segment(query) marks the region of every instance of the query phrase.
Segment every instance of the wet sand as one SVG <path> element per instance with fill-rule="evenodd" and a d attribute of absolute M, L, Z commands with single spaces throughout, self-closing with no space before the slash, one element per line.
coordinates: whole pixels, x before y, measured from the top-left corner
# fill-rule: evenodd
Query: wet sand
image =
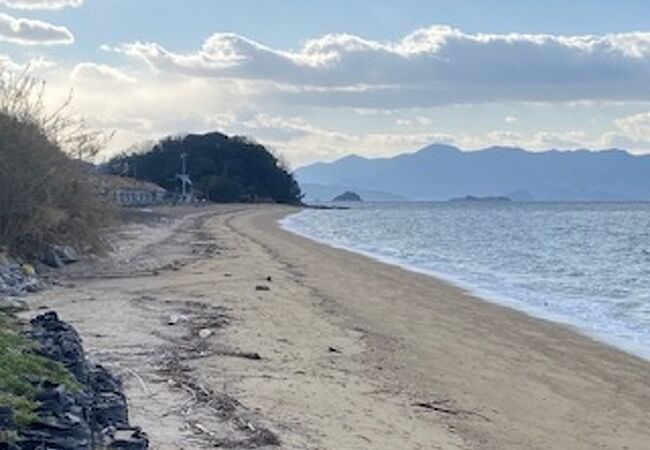
<path fill-rule="evenodd" d="M 32 305 L 53 307 L 80 329 L 93 356 L 124 376 L 134 423 L 144 426 L 156 448 L 201 448 L 226 436 L 234 448 L 263 443 L 253 431 L 263 429 L 276 433 L 285 449 L 611 449 L 648 450 L 650 441 L 650 363 L 596 342 L 569 329 L 476 298 L 444 282 L 309 241 L 278 228 L 277 221 L 293 209 L 268 206 L 230 206 L 206 210 L 196 218 L 132 232 L 127 259 L 114 254 L 112 265 L 67 276 L 58 288 L 31 298 Z M 216 401 L 201 402 L 195 386 L 208 393 L 208 398 L 234 399 L 237 408 L 229 416 Z M 170 315 L 183 314 L 188 321 L 169 326 Z M 212 332 L 206 339 L 196 337 L 201 328 Z M 147 236 L 149 245 L 140 248 L 136 243 Z"/>

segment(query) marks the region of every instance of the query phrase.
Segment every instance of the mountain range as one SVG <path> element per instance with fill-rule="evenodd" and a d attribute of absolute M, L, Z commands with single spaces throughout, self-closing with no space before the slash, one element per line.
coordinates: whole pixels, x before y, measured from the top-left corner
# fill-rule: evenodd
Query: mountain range
<path fill-rule="evenodd" d="M 491 197 L 502 196 L 521 201 L 639 201 L 650 200 L 650 155 L 633 155 L 623 150 L 614 149 L 597 151 L 583 149 L 567 151 L 554 150 L 534 152 L 518 148 L 494 147 L 476 151 L 464 151 L 452 146 L 435 144 L 413 153 L 406 153 L 388 158 L 368 158 L 352 155 L 330 163 L 316 163 L 296 170 L 294 175 L 301 186 L 307 201 L 328 200 L 336 193 L 352 190 L 363 196 L 369 193 L 368 200 L 425 200 L 442 201 L 465 196 Z"/>

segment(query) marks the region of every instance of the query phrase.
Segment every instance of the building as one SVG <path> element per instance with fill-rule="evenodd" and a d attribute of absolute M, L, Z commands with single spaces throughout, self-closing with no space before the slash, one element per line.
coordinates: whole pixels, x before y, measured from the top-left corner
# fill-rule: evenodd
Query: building
<path fill-rule="evenodd" d="M 128 177 L 105 174 L 98 174 L 100 189 L 105 196 L 113 200 L 119 205 L 123 207 L 142 207 L 163 204 L 168 199 L 167 191 L 163 188 L 153 183 L 143 181 Z"/>

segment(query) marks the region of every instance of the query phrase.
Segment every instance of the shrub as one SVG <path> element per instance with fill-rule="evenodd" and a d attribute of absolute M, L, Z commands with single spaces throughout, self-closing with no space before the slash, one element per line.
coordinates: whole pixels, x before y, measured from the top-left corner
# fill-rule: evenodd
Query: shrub
<path fill-rule="evenodd" d="M 27 255 L 39 252 L 44 245 L 59 244 L 69 244 L 83 250 L 101 250 L 101 232 L 112 219 L 112 207 L 102 199 L 92 180 L 88 164 L 79 159 L 73 159 L 70 153 L 80 156 L 92 156 L 98 149 L 98 135 L 91 131 L 87 131 L 82 122 L 75 121 L 62 113 L 62 109 L 52 115 L 46 113 L 42 103 L 42 92 L 32 78 L 24 74 L 19 78 L 4 78 L 0 86 L 0 245 L 16 255 Z"/>

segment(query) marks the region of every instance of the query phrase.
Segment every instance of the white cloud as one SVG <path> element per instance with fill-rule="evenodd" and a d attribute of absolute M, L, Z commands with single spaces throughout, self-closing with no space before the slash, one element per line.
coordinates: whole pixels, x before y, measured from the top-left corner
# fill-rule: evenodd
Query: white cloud
<path fill-rule="evenodd" d="M 135 83 L 136 79 L 119 69 L 107 65 L 85 62 L 76 65 L 71 73 L 71 79 L 75 82 L 99 82 L 99 83 L 107 81 L 112 82 Z"/>
<path fill-rule="evenodd" d="M 506 116 L 504 120 L 506 123 L 511 125 L 516 123 L 520 120 L 517 117 L 513 116 Z"/>
<path fill-rule="evenodd" d="M 415 117 L 401 118 L 397 119 L 395 123 L 399 126 L 428 126 L 432 124 L 433 120 L 427 117 L 421 116 L 413 116 Z"/>
<path fill-rule="evenodd" d="M 21 66 L 14 62 L 9 56 L 0 54 L 0 71 L 14 71 L 19 70 Z"/>
<path fill-rule="evenodd" d="M 0 54 L 0 71 L 17 72 L 21 72 L 27 69 L 33 74 L 38 74 L 44 71 L 52 68 L 56 66 L 56 63 L 41 56 L 33 58 L 23 63 L 16 62 L 11 58 L 9 56 Z"/>
<path fill-rule="evenodd" d="M 615 121 L 616 126 L 621 130 L 634 139 L 650 141 L 650 111 L 645 113 L 641 113 L 629 116 Z"/>
<path fill-rule="evenodd" d="M 153 42 L 138 42 L 124 45 L 121 50 L 144 61 L 157 71 L 203 77 L 260 80 L 276 83 L 283 96 L 296 103 L 373 108 L 422 107 L 458 103 L 473 103 L 507 101 L 535 101 L 558 102 L 593 100 L 627 100 L 650 99 L 650 33 L 627 33 L 602 35 L 568 36 L 521 34 L 471 34 L 445 26 L 433 26 L 415 32 L 398 41 L 381 43 L 346 34 L 328 35 L 308 41 L 297 51 L 275 49 L 233 33 L 218 33 L 207 39 L 200 50 L 192 53 L 175 53 Z"/>
<path fill-rule="evenodd" d="M 74 37 L 70 31 L 64 27 L 37 20 L 16 18 L 0 12 L 0 41 L 23 45 L 65 45 L 74 43 Z"/>
<path fill-rule="evenodd" d="M 83 0 L 0 0 L 0 4 L 4 5 L 10 8 L 31 10 L 46 9 L 52 10 L 61 9 L 68 7 L 78 7 L 83 4 Z"/>

